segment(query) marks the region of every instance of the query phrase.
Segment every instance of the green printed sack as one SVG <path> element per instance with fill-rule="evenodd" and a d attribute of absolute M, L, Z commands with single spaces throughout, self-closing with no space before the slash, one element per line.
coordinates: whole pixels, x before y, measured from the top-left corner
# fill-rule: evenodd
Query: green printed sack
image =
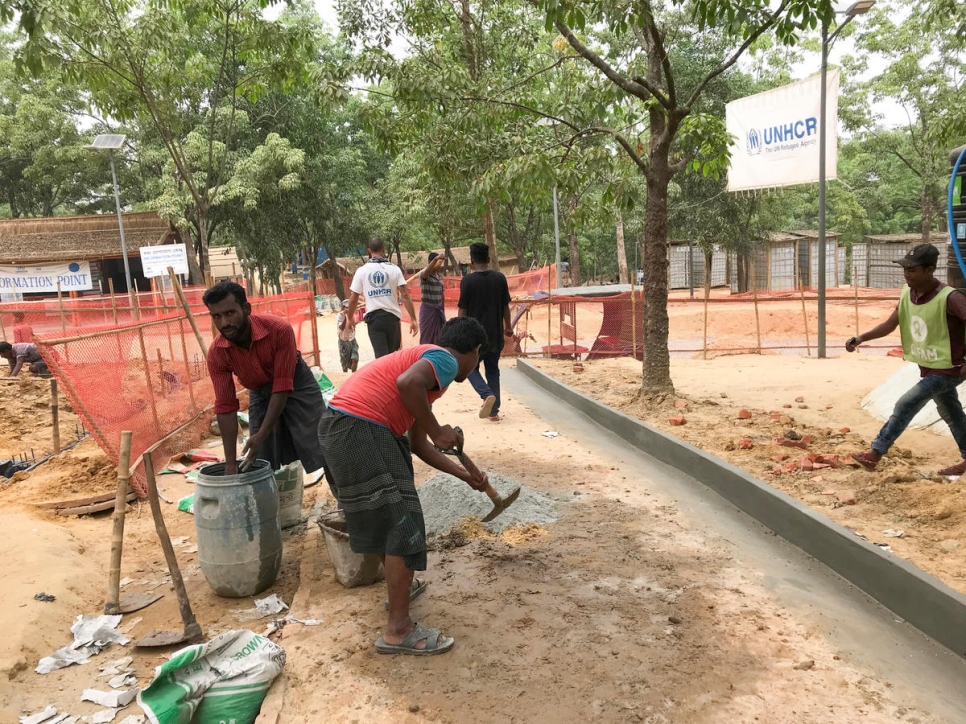
<path fill-rule="evenodd" d="M 263 699 L 285 664 L 285 651 L 273 642 L 248 630 L 226 632 L 206 643 L 187 647 L 175 653 L 170 660 L 156 668 L 154 678 L 150 685 L 138 694 L 138 703 L 152 724 L 253 724 L 259 713 Z"/>

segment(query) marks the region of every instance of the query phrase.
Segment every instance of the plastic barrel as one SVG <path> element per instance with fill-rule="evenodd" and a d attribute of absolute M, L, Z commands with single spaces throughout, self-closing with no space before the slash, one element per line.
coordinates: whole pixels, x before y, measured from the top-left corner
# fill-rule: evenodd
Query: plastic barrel
<path fill-rule="evenodd" d="M 274 583 L 281 567 L 282 551 L 278 491 L 271 466 L 267 461 L 258 460 L 247 473 L 224 476 L 224 462 L 207 465 L 200 469 L 194 500 L 194 507 L 199 563 L 206 580 L 217 595 L 228 597 L 246 597 L 263 591 Z"/>

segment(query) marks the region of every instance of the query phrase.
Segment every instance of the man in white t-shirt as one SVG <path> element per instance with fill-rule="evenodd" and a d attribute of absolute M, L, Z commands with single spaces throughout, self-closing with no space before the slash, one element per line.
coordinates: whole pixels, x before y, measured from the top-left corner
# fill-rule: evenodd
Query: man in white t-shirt
<path fill-rule="evenodd" d="M 414 337 L 418 332 L 417 316 L 402 271 L 385 257 L 385 246 L 383 241 L 377 237 L 370 240 L 368 247 L 370 259 L 357 270 L 350 286 L 350 293 L 346 324 L 355 327 L 355 312 L 361 295 L 364 299 L 366 311 L 365 319 L 371 344 L 376 359 L 401 349 L 401 316 L 399 297 L 405 305 L 410 317 L 410 331 Z"/>

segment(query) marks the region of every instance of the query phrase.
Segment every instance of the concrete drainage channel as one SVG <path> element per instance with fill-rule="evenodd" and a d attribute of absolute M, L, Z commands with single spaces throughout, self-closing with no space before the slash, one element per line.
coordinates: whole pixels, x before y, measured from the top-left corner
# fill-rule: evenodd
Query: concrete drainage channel
<path fill-rule="evenodd" d="M 596 401 L 557 381 L 524 360 L 517 360 L 517 367 L 525 376 L 590 419 L 656 460 L 676 468 L 703 484 L 774 532 L 816 559 L 914 626 L 960 656 L 966 656 L 966 597 L 910 563 L 883 551 L 789 496 L 718 458 Z"/>

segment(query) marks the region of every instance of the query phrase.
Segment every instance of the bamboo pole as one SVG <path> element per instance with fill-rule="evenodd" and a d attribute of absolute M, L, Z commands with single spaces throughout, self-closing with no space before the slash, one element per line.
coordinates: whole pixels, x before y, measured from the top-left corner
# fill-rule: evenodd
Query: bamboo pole
<path fill-rule="evenodd" d="M 753 295 L 753 300 L 756 324 L 757 346 L 757 353 L 761 354 L 762 351 L 761 342 L 760 318 L 759 313 L 757 291 L 757 283 L 755 269 L 754 257 L 752 256 L 750 260 L 752 289 Z"/>
<path fill-rule="evenodd" d="M 317 317 L 315 307 L 315 296 L 310 288 L 308 297 L 310 302 L 309 313 L 314 357 L 315 359 L 315 365 L 321 368 L 321 364 L 318 329 L 317 324 Z"/>
<path fill-rule="evenodd" d="M 703 340 L 703 359 L 707 360 L 708 344 L 708 311 L 710 288 L 706 278 L 704 301 Z"/>
<path fill-rule="evenodd" d="M 175 293 L 185 311 L 186 315 L 198 342 L 199 346 L 206 358 L 208 353 L 208 348 L 197 326 L 195 319 L 179 282 L 172 267 L 168 267 L 168 273 L 172 283 Z"/>
<path fill-rule="evenodd" d="M 804 288 L 800 273 L 798 279 L 801 298 L 803 318 L 804 324 L 807 355 L 810 357 L 810 341 L 808 327 L 808 323 L 805 299 Z"/>
<path fill-rule="evenodd" d="M 169 432 L 158 440 L 145 451 L 146 453 L 150 454 L 154 452 L 170 439 L 183 431 L 202 417 L 214 409 L 214 405 L 209 405 L 199 412 L 193 417 L 177 428 Z M 144 452 L 129 467 L 133 473 L 144 461 Z"/>
<path fill-rule="evenodd" d="M 62 330 L 66 335 L 66 325 L 65 312 L 63 302 L 63 297 L 60 280 L 57 283 L 57 291 L 58 303 L 61 322 Z"/>
<path fill-rule="evenodd" d="M 187 355 L 186 342 L 183 324 L 183 319 L 179 319 L 179 324 L 180 338 L 182 342 L 183 359 L 185 367 L 186 376 L 192 410 L 193 412 L 197 413 L 197 406 L 193 391 L 193 377 Z"/>
<path fill-rule="evenodd" d="M 171 324 L 167 322 L 164 326 L 168 341 L 169 352 L 170 358 L 173 364 L 175 358 L 171 330 Z M 169 311 L 165 294 L 162 288 L 162 293 L 161 298 L 163 307 L 162 316 L 167 317 Z M 163 277 L 159 277 L 160 281 L 160 286 L 163 288 Z"/>
<path fill-rule="evenodd" d="M 53 452 L 56 456 L 61 450 L 61 444 L 59 422 L 59 409 L 57 379 L 52 378 L 50 386 L 51 400 L 50 404 L 52 417 L 52 442 Z"/>
<path fill-rule="evenodd" d="M 0 314 L 0 339 L 6 340 L 6 335 L 4 326 L 2 318 L 2 314 Z"/>
<path fill-rule="evenodd" d="M 72 326 L 77 327 L 81 326 L 79 320 L 76 305 L 72 305 Z M 75 291 L 71 291 L 69 294 L 69 299 L 77 299 L 79 294 Z"/>
<path fill-rule="evenodd" d="M 547 266 L 548 282 L 548 296 L 547 300 L 548 304 L 548 309 L 547 328 L 548 332 L 547 339 L 546 355 L 548 359 L 551 358 L 551 354 L 552 340 L 551 336 L 552 332 L 551 324 L 552 310 L 552 275 L 550 265 Z"/>
<path fill-rule="evenodd" d="M 161 396 L 163 397 L 167 397 L 165 386 L 164 370 L 163 357 L 160 348 L 156 348 L 157 357 L 159 365 L 159 373 Z"/>
<path fill-rule="evenodd" d="M 118 311 L 113 280 L 112 278 L 109 278 L 108 281 L 109 286 L 111 303 L 111 307 L 113 312 L 114 324 L 117 325 L 118 323 Z"/>
<path fill-rule="evenodd" d="M 854 289 L 855 326 L 856 334 L 857 336 L 860 332 L 859 327 L 859 299 L 858 295 L 857 272 L 856 266 L 853 266 L 852 274 L 852 278 Z"/>
<path fill-rule="evenodd" d="M 138 304 L 136 285 L 129 289 L 129 297 L 133 316 L 135 321 L 140 321 L 140 312 Z"/>
<path fill-rule="evenodd" d="M 161 435 L 161 429 L 157 412 L 155 397 L 152 383 L 148 357 L 147 355 L 143 329 L 138 329 L 138 336 L 141 353 L 141 357 L 144 364 L 144 372 L 147 388 L 148 398 L 153 420 L 157 434 Z"/>
<path fill-rule="evenodd" d="M 114 510 L 111 549 L 111 560 L 105 608 L 105 614 L 117 613 L 119 609 L 119 592 L 121 555 L 122 551 L 126 501 L 130 475 L 130 457 L 132 438 L 132 431 L 122 431 L 121 436 L 118 470 L 118 479 Z"/>

